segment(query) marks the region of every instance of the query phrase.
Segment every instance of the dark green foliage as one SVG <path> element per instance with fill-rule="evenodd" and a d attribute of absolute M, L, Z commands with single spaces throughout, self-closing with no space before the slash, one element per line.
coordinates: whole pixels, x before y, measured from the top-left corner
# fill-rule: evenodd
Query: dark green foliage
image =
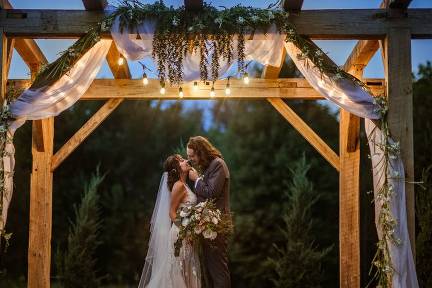
<path fill-rule="evenodd" d="M 419 78 L 415 81 L 413 86 L 414 122 L 414 152 L 415 174 L 417 179 L 422 179 L 424 183 L 415 187 L 416 197 L 416 216 L 417 220 L 416 259 L 417 271 L 420 287 L 432 287 L 432 190 L 432 154 L 431 150 L 432 138 L 432 119 L 431 115 L 432 107 L 432 66 L 429 61 L 424 65 L 420 65 L 418 74 Z"/>
<path fill-rule="evenodd" d="M 210 137 L 220 149 L 230 168 L 232 182 L 231 187 L 231 203 L 235 218 L 235 233 L 230 252 L 232 278 L 237 288 L 271 287 L 272 269 L 265 260 L 275 254 L 271 243 L 284 244 L 284 239 L 278 228 L 283 224 L 282 214 L 288 202 L 283 192 L 287 188 L 285 181 L 290 180 L 290 169 L 303 151 L 314 164 L 310 171 L 310 178 L 318 186 L 322 196 L 316 204 L 317 209 L 312 211 L 312 216 L 316 221 L 316 227 L 326 227 L 322 229 L 313 228 L 311 232 L 318 245 L 324 247 L 338 243 L 338 172 L 326 162 L 302 136 L 298 134 L 282 116 L 266 101 L 231 101 L 217 102 L 214 109 L 215 124 L 210 133 Z M 289 105 L 337 151 L 338 135 L 338 124 L 336 118 L 327 107 L 308 101 L 290 101 Z M 322 286 L 333 287 L 337 286 L 338 266 L 337 249 L 333 249 L 323 263 L 327 269 Z"/>
<path fill-rule="evenodd" d="M 312 182 L 308 179 L 306 175 L 310 168 L 310 165 L 306 163 L 306 159 L 303 155 L 297 162 L 293 163 L 292 174 L 292 183 L 287 183 L 287 187 L 285 193 L 287 200 L 287 206 L 283 214 L 284 225 L 280 230 L 285 242 L 284 245 L 279 246 L 275 245 L 277 251 L 277 255 L 268 260 L 275 271 L 276 277 L 272 279 L 275 287 L 279 288 L 302 287 L 321 287 L 322 275 L 321 263 L 330 251 L 332 247 L 321 250 L 315 245 L 311 233 L 313 222 L 311 218 L 311 210 L 318 200 L 320 195 L 314 188 Z"/>
<path fill-rule="evenodd" d="M 56 258 L 59 277 L 64 287 L 71 288 L 99 287 L 101 279 L 97 275 L 97 268 L 96 249 L 101 244 L 100 239 L 101 222 L 100 215 L 98 187 L 103 180 L 105 176 L 100 176 L 98 167 L 96 172 L 85 186 L 82 200 L 79 206 L 74 205 L 75 211 L 75 218 L 71 225 L 67 242 L 67 248 L 65 252 L 58 249 Z"/>

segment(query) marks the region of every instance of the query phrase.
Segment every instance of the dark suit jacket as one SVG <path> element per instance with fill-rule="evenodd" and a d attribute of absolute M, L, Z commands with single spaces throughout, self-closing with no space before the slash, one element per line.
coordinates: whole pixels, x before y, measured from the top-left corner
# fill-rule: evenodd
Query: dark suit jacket
<path fill-rule="evenodd" d="M 208 168 L 204 171 L 202 179 L 198 181 L 195 188 L 195 192 L 198 197 L 198 202 L 202 202 L 208 199 L 214 199 L 217 208 L 226 213 L 230 212 L 230 206 L 229 202 L 230 192 L 230 176 L 228 168 L 225 162 L 222 158 L 218 158 L 213 159 Z"/>

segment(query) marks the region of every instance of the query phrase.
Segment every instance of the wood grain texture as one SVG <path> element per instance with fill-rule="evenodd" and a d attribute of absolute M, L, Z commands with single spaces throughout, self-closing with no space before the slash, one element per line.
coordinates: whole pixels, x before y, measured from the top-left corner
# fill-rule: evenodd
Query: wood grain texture
<path fill-rule="evenodd" d="M 296 27 L 299 34 L 308 36 L 314 39 L 383 39 L 390 28 L 403 28 L 410 29 L 413 38 L 432 38 L 432 9 L 409 9 L 407 17 L 403 18 L 387 19 L 387 9 L 336 9 L 334 10 L 304 10 L 298 15 L 291 15 L 290 20 Z M 70 10 L 14 10 L 0 10 L 0 24 L 8 36 L 18 36 L 26 38 L 72 38 L 82 36 L 88 28 L 96 24 L 104 17 L 104 13 L 100 11 Z M 257 40 L 266 37 L 262 34 L 255 34 Z M 111 37 L 107 30 L 102 36 Z"/>

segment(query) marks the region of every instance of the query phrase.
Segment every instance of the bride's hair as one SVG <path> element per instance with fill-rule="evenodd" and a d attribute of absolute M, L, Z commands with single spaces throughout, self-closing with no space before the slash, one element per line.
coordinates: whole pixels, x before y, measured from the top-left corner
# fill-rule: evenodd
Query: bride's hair
<path fill-rule="evenodd" d="M 168 177 L 167 182 L 169 190 L 171 191 L 174 185 L 174 183 L 180 180 L 181 169 L 179 159 L 180 161 L 181 156 L 178 154 L 173 154 L 175 155 L 171 155 L 165 160 L 164 165 L 164 171 L 168 173 Z"/>
<path fill-rule="evenodd" d="M 198 163 L 201 168 L 207 168 L 211 161 L 217 157 L 222 158 L 222 155 L 220 151 L 211 144 L 207 138 L 200 136 L 196 136 L 194 137 L 190 137 L 188 142 L 187 147 L 194 150 L 194 151 L 200 159 L 200 163 Z"/>

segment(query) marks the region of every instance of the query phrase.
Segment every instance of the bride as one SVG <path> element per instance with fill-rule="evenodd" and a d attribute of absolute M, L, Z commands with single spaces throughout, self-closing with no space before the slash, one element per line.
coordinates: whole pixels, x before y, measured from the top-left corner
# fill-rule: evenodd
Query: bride
<path fill-rule="evenodd" d="M 197 197 L 186 184 L 188 173 L 192 168 L 188 165 L 187 161 L 177 154 L 168 157 L 164 164 L 164 172 L 161 180 L 156 202 L 151 221 L 149 246 L 142 275 L 139 284 L 139 288 L 201 288 L 201 276 L 199 260 L 197 249 L 190 243 L 183 243 L 179 256 L 175 258 L 174 251 L 174 244 L 177 239 L 179 230 L 178 226 L 174 223 L 178 209 L 188 205 L 195 205 L 197 202 Z"/>

